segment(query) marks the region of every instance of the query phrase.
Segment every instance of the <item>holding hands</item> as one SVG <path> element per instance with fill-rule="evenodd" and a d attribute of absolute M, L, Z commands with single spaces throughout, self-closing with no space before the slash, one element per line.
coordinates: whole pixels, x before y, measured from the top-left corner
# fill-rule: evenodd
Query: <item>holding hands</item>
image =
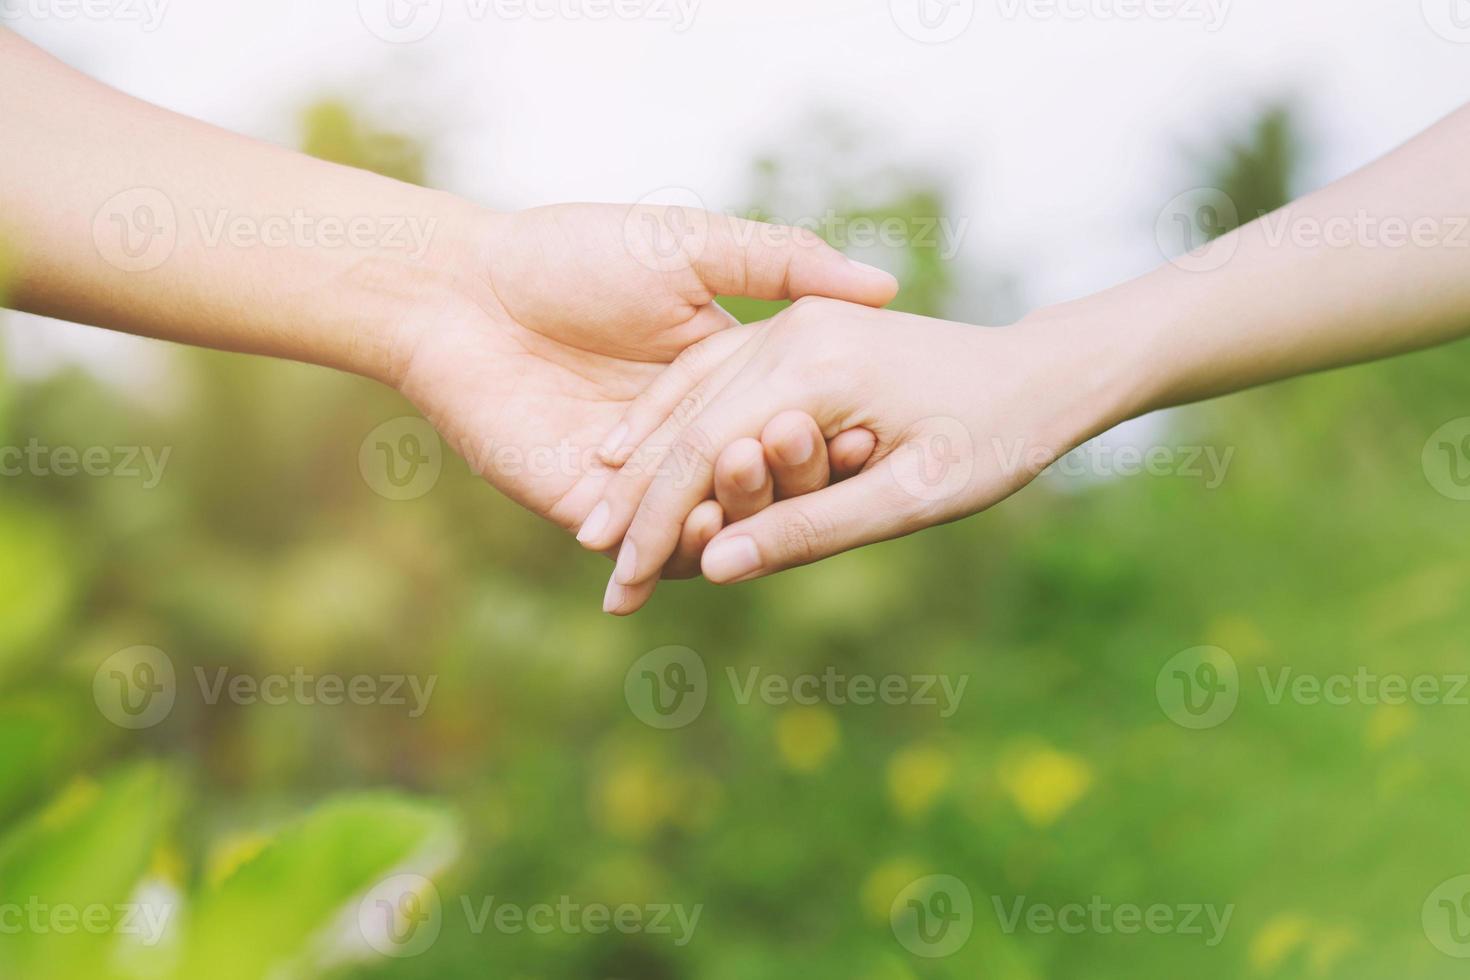
<path fill-rule="evenodd" d="M 1380 161 L 1289 206 L 1274 226 L 1335 227 L 1354 216 L 1383 215 L 1416 230 L 1411 247 L 1389 248 L 1358 240 L 1324 249 L 1253 221 L 1211 244 L 1210 262 L 1173 264 L 1098 296 L 1039 312 L 1013 326 L 987 329 L 884 311 L 899 287 L 889 274 L 851 261 L 812 234 L 681 208 L 573 205 L 499 215 L 447 195 L 294 153 L 185 119 L 97 84 L 9 32 L 0 31 L 0 84 L 27 95 L 0 106 L 8 141 L 0 197 L 6 237 L 20 244 L 6 301 L 28 312 L 180 342 L 315 363 L 372 377 L 403 392 L 488 482 L 617 562 L 603 606 L 624 615 L 646 604 L 660 576 L 703 574 L 716 583 L 740 582 L 973 513 L 1012 495 L 1061 454 L 1133 415 L 1287 377 L 1445 343 L 1470 333 L 1470 262 L 1461 240 L 1432 235 L 1470 209 L 1470 109 L 1463 109 Z M 406 250 L 395 235 L 353 236 L 334 244 L 209 236 L 204 215 L 247 230 L 328 221 L 340 228 L 395 229 L 410 215 L 427 234 L 421 248 Z M 741 326 L 714 302 L 719 294 L 798 302 L 766 323 Z"/>
<path fill-rule="evenodd" d="M 655 587 L 659 569 L 680 546 L 680 527 L 722 481 L 734 454 L 754 457 L 775 432 L 796 433 L 790 443 L 815 474 L 825 473 L 823 440 L 850 431 L 872 432 L 874 447 L 860 473 L 832 486 L 814 478 L 774 502 L 770 493 L 730 516 L 731 524 L 714 537 L 702 554 L 702 573 L 716 584 L 744 581 L 976 513 L 1016 492 L 1056 457 L 1119 420 L 1126 413 L 1113 381 L 1102 373 L 1076 323 L 1064 316 L 1041 316 L 1015 327 L 988 329 L 820 299 L 806 299 L 764 324 L 722 334 L 688 350 L 625 414 L 626 441 L 608 460 L 628 463 L 601 492 L 608 519 L 581 540 L 596 551 L 621 546 L 609 594 L 608 611 L 626 614 L 644 605 Z M 711 368 L 706 359 L 717 348 L 722 360 Z M 701 365 L 697 371 L 681 368 L 683 358 Z"/>

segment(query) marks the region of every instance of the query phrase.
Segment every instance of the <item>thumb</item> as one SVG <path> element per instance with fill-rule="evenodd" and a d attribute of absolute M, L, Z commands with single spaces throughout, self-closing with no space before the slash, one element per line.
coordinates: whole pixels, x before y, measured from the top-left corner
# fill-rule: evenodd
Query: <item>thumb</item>
<path fill-rule="evenodd" d="M 826 558 L 861 546 L 897 537 L 918 529 L 914 498 L 904 492 L 895 480 L 889 467 L 877 466 L 853 478 L 807 495 L 780 501 L 753 516 L 728 527 L 708 543 L 700 564 L 705 578 L 719 585 L 745 581 Z"/>
<path fill-rule="evenodd" d="M 884 306 L 894 299 L 900 287 L 895 277 L 881 269 L 854 261 L 806 229 L 747 220 L 711 213 L 707 244 L 693 259 L 694 271 L 709 290 L 718 294 L 744 296 L 764 300 L 796 299 L 806 296 L 821 296 L 876 307 Z"/>

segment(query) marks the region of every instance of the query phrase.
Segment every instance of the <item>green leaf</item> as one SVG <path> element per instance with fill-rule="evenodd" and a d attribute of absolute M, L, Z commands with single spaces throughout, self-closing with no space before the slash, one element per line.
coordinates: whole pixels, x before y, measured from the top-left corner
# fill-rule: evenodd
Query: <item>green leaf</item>
<path fill-rule="evenodd" d="M 74 552 L 56 521 L 44 513 L 16 502 L 0 503 L 0 540 L 5 542 L 5 556 L 0 561 L 0 684 L 4 683 L 26 657 L 35 655 L 47 639 L 55 636 L 72 604 L 75 587 L 75 569 L 66 556 Z"/>
<path fill-rule="evenodd" d="M 247 980 L 318 975 L 320 961 L 345 952 L 332 946 L 332 926 L 357 922 L 354 903 L 386 878 L 401 872 L 433 873 L 450 860 L 458 846 L 453 821 L 441 807 L 388 795 L 372 795 L 332 801 L 279 833 L 261 852 L 201 898 L 193 914 L 187 953 L 179 978 L 209 977 L 213 980 Z M 364 943 L 348 941 L 346 953 L 371 953 Z"/>
<path fill-rule="evenodd" d="M 119 771 L 98 782 L 79 779 L 43 810 L 0 838 L 0 894 L 9 920 L 0 932 L 0 976 L 65 980 L 108 975 L 110 955 L 133 922 L 122 917 L 176 813 L 179 796 L 175 781 L 160 765 L 141 764 Z M 82 916 L 105 914 L 105 926 L 83 926 Z"/>

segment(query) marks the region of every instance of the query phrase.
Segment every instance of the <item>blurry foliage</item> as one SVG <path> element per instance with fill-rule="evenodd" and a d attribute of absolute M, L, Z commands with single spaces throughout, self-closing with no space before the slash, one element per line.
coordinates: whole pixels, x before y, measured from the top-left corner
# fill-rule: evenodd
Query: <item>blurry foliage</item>
<path fill-rule="evenodd" d="M 168 474 L 153 491 L 123 479 L 6 478 L 0 501 L 0 819 L 0 901 L 117 902 L 142 894 L 179 904 L 177 931 L 157 950 L 81 935 L 0 935 L 0 976 L 22 978 L 536 977 L 863 980 L 1197 977 L 1451 977 L 1460 969 L 1425 943 L 1418 912 L 1430 888 L 1470 867 L 1462 825 L 1470 777 L 1464 709 L 1270 706 L 1254 671 L 1463 673 L 1468 510 L 1427 487 L 1418 458 L 1427 433 L 1463 411 L 1470 356 L 1464 345 L 1222 400 L 1173 417 L 1180 442 L 1237 448 L 1232 470 L 1217 491 L 1185 478 L 1138 478 L 1063 487 L 1051 476 L 993 513 L 737 589 L 669 583 L 642 616 L 614 622 L 597 611 L 607 567 L 495 495 L 455 461 L 426 498 L 394 503 L 373 495 L 356 470 L 359 443 L 379 423 L 411 411 L 393 392 L 314 368 L 181 350 L 187 412 L 156 415 L 79 373 L 6 384 L 0 444 L 172 446 Z M 438 680 L 423 718 L 394 707 L 205 706 L 192 677 L 226 666 L 237 672 L 413 673 Z M 969 676 L 964 703 L 950 720 L 928 707 L 737 704 L 724 672 L 819 673 L 831 666 L 845 673 Z M 553 904 L 563 894 L 581 902 L 703 904 L 699 931 L 686 947 L 653 935 L 472 933 L 458 899 Z M 990 901 L 1235 904 L 1229 933 L 1216 949 L 1194 936 L 1004 933 Z M 349 899 L 404 866 L 434 875 L 446 907 L 442 936 L 421 957 L 354 964 Z M 1216 643 L 1238 658 L 1248 696 L 1219 730 L 1189 732 L 1166 721 L 1154 699 L 1156 672 L 1179 649 Z M 646 728 L 623 703 L 623 674 L 642 653 L 673 642 L 701 652 L 713 682 L 704 715 L 676 733 Z M 894 942 L 887 907 L 910 880 L 945 873 L 968 882 L 978 911 L 973 939 L 948 960 L 920 961 Z M 138 643 L 165 649 L 181 678 L 178 704 L 157 728 L 128 732 L 105 721 L 92 702 L 93 672 L 111 653 Z M 1292 182 L 1270 125 L 1228 155 L 1243 198 L 1263 203 Z M 333 107 L 307 144 L 344 162 L 391 170 L 414 153 L 368 154 L 370 128 Z M 949 274 L 904 263 L 910 303 L 941 310 Z M 922 184 L 858 206 L 872 213 L 915 213 L 945 198 Z"/>
<path fill-rule="evenodd" d="M 339 99 L 327 99 L 312 104 L 301 114 L 302 148 L 308 154 L 333 162 L 366 169 L 406 182 L 421 185 L 425 183 L 425 149 L 421 142 L 409 136 L 381 129 L 366 119 L 348 103 Z"/>
<path fill-rule="evenodd" d="M 819 115 L 780 141 L 781 154 L 764 156 L 753 165 L 752 206 L 739 212 L 739 217 L 807 228 L 859 261 L 885 268 L 899 278 L 904 288 L 890 308 L 929 317 L 961 315 L 954 307 L 956 255 L 979 223 L 956 215 L 944 180 L 929 171 L 888 163 L 880 150 L 841 119 Z M 1008 278 L 988 271 L 968 271 L 974 294 L 993 300 L 984 308 L 963 310 L 963 319 L 994 323 L 1012 285 Z M 719 302 L 744 323 L 769 317 L 788 305 L 782 302 L 766 302 L 740 297 L 722 297 Z"/>
<path fill-rule="evenodd" d="M 1207 175 L 1204 185 L 1224 192 L 1237 207 L 1235 220 L 1224 220 L 1204 230 L 1210 237 L 1217 237 L 1279 209 L 1294 200 L 1299 191 L 1296 187 L 1304 164 L 1304 142 L 1295 110 L 1288 103 L 1269 105 L 1252 121 L 1244 135 L 1231 138 L 1222 150 L 1196 154 L 1195 167 Z"/>

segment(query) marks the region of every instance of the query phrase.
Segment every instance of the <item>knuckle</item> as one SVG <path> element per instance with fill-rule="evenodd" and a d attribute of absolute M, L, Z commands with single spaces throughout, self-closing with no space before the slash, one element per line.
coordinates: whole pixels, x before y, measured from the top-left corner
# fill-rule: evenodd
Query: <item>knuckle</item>
<path fill-rule="evenodd" d="M 804 510 L 794 509 L 781 520 L 776 529 L 778 547 L 784 555 L 797 562 L 807 561 L 820 556 L 822 547 L 830 536 L 829 530 L 816 517 Z"/>
<path fill-rule="evenodd" d="M 668 463 L 672 470 L 667 476 L 672 479 L 675 487 L 682 489 L 707 476 L 712 468 L 717 448 L 707 434 L 697 426 L 690 425 L 676 440 L 669 454 Z"/>
<path fill-rule="evenodd" d="M 703 391 L 695 390 L 686 395 L 676 404 L 669 417 L 674 424 L 681 429 L 688 430 L 693 429 L 695 421 L 702 413 L 705 407 Z"/>
<path fill-rule="evenodd" d="M 805 296 L 798 299 L 790 306 L 776 317 L 776 325 L 788 330 L 814 326 L 828 320 L 838 308 L 843 306 L 842 302 L 825 297 L 813 296 Z"/>

